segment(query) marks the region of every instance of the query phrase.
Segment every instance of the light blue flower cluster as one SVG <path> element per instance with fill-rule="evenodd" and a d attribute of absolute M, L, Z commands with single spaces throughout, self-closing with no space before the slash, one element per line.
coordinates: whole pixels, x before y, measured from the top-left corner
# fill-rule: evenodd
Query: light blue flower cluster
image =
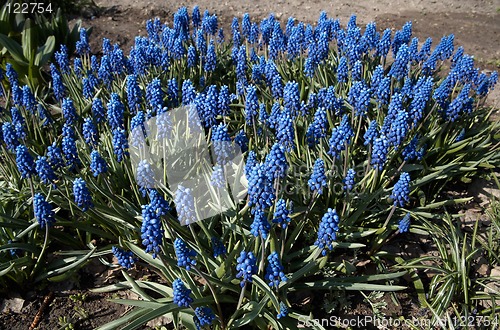
<path fill-rule="evenodd" d="M 402 233 L 408 232 L 410 227 L 410 222 L 411 218 L 410 217 L 410 213 L 408 212 L 400 221 L 398 225 L 399 232 Z"/>
<path fill-rule="evenodd" d="M 180 185 L 179 185 L 176 192 L 175 197 L 175 203 L 177 212 L 178 220 L 183 224 L 188 225 L 196 222 L 197 218 L 195 207 L 195 203 L 193 194 L 191 188 L 186 188 Z"/>

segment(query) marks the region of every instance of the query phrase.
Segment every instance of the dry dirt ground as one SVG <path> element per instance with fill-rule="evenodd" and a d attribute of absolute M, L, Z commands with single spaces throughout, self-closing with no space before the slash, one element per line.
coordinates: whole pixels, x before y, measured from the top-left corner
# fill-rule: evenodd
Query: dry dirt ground
<path fill-rule="evenodd" d="M 311 2 L 300 0 L 276 0 L 272 1 L 256 0 L 200 1 L 122 0 L 95 0 L 99 9 L 85 9 L 77 19 L 82 19 L 85 27 L 93 27 L 91 41 L 94 53 L 99 51 L 103 37 L 109 38 L 113 42 L 118 42 L 128 54 L 136 35 L 145 35 L 145 20 L 159 16 L 163 21 L 171 22 L 175 11 L 182 5 L 190 9 L 197 4 L 202 11 L 206 9 L 218 15 L 221 26 L 228 27 L 233 17 L 240 17 L 248 11 L 252 19 L 259 20 L 273 13 L 284 23 L 289 16 L 308 23 L 315 23 L 321 11 L 325 10 L 330 17 L 338 18 L 344 26 L 352 14 L 356 14 L 359 26 L 375 20 L 379 30 L 387 28 L 399 28 L 407 21 L 412 21 L 414 34 L 422 41 L 430 35 L 437 44 L 441 37 L 451 33 L 455 34 L 455 44 L 464 46 L 466 52 L 475 56 L 479 67 L 487 71 L 500 69 L 500 0 L 384 0 L 332 1 L 322 0 Z M 81 288 L 50 286 L 38 294 L 8 297 L 18 312 L 6 312 L 5 306 L 0 306 L 0 329 L 28 329 L 40 308 L 47 292 L 54 291 L 54 300 L 42 313 L 38 329 L 58 329 L 67 321 L 72 321 L 75 329 L 93 329 L 100 325 L 115 319 L 125 312 L 125 307 L 107 301 L 112 295 L 101 295 L 89 293 L 87 288 L 103 286 L 95 282 L 96 277 L 102 277 L 103 273 L 95 265 L 84 270 L 76 282 Z M 392 305 L 388 295 L 386 300 L 389 304 L 386 315 L 419 315 L 426 312 L 419 308 L 415 299 L 405 292 L 397 296 L 404 302 L 400 305 Z M 352 296 L 344 297 L 351 301 L 351 310 L 365 316 L 371 312 L 366 304 Z M 500 85 L 489 97 L 488 103 L 496 108 L 500 106 Z M 408 248 L 403 242 L 395 242 L 395 248 L 404 250 Z M 82 302 L 74 298 L 86 292 L 86 297 Z M 77 311 L 86 310 L 87 317 L 82 317 Z"/>

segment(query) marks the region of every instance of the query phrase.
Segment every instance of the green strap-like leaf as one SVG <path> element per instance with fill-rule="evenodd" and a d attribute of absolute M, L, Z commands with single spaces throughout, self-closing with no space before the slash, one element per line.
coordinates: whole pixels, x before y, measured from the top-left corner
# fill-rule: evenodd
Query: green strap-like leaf
<path fill-rule="evenodd" d="M 29 61 L 23 56 L 23 50 L 21 46 L 17 42 L 5 35 L 0 33 L 0 44 L 7 49 L 9 53 L 15 61 L 16 61 L 24 65 L 28 65 Z"/>
<path fill-rule="evenodd" d="M 34 62 L 34 65 L 40 67 L 45 65 L 50 59 L 54 51 L 55 45 L 55 41 L 56 41 L 54 36 L 49 36 L 46 41 L 44 45 L 38 47 Z"/>

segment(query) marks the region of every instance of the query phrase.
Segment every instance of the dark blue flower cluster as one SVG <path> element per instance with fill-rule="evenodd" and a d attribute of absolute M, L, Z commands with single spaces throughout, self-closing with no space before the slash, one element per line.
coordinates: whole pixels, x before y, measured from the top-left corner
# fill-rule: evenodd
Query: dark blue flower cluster
<path fill-rule="evenodd" d="M 250 227 L 250 232 L 256 237 L 257 237 L 261 236 L 264 240 L 267 239 L 268 234 L 271 228 L 271 226 L 268 221 L 265 213 L 263 209 L 258 208 L 254 210 L 254 219 Z"/>
<path fill-rule="evenodd" d="M 229 137 L 227 126 L 222 123 L 212 128 L 212 142 L 213 150 L 217 164 L 221 165 L 225 165 L 231 160 L 234 153 L 233 147 L 230 136 Z"/>
<path fill-rule="evenodd" d="M 55 174 L 53 169 L 50 165 L 47 159 L 47 157 L 42 156 L 38 156 L 36 161 L 35 164 L 36 172 L 37 172 L 39 177 L 40 177 L 41 182 L 48 184 L 52 183 L 57 180 L 57 176 Z"/>
<path fill-rule="evenodd" d="M 226 255 L 227 251 L 226 248 L 220 239 L 216 237 L 212 237 L 211 239 L 213 254 L 214 258 L 216 258 L 219 256 L 221 256 Z"/>
<path fill-rule="evenodd" d="M 85 181 L 81 178 L 76 178 L 73 183 L 73 190 L 74 200 L 78 207 L 80 207 L 82 210 L 84 212 L 93 207 L 94 207 L 89 189 L 88 189 Z"/>
<path fill-rule="evenodd" d="M 192 302 L 194 301 L 192 297 L 190 296 L 191 294 L 191 290 L 186 287 L 181 279 L 177 278 L 172 284 L 173 290 L 173 302 L 179 306 L 180 307 L 189 307 Z"/>
<path fill-rule="evenodd" d="M 285 149 L 280 143 L 275 143 L 272 147 L 268 155 L 266 156 L 264 165 L 266 168 L 268 177 L 270 181 L 274 181 L 276 179 L 285 177 L 288 169 L 288 163 L 285 156 Z"/>
<path fill-rule="evenodd" d="M 276 203 L 275 210 L 272 222 L 275 223 L 279 224 L 285 230 L 291 221 L 290 215 L 292 212 L 292 202 L 289 202 L 290 207 L 287 207 L 287 205 L 286 200 L 282 199 L 279 199 Z"/>
<path fill-rule="evenodd" d="M 238 272 L 236 276 L 238 278 L 242 278 L 239 286 L 244 287 L 247 282 L 252 282 L 252 275 L 257 274 L 258 269 L 256 263 L 256 258 L 252 252 L 241 251 L 240 255 L 237 259 L 237 263 L 236 270 Z"/>
<path fill-rule="evenodd" d="M 196 307 L 195 312 L 194 321 L 197 328 L 197 330 L 199 330 L 204 327 L 211 325 L 215 319 L 215 315 L 212 310 L 208 307 Z"/>
<path fill-rule="evenodd" d="M 115 246 L 112 247 L 112 252 L 117 259 L 119 265 L 126 269 L 130 269 L 136 261 L 136 259 L 131 251 L 125 251 Z"/>
<path fill-rule="evenodd" d="M 333 242 L 336 240 L 339 229 L 338 225 L 340 221 L 340 219 L 335 209 L 328 208 L 327 213 L 325 213 L 320 223 L 317 239 L 314 244 L 322 250 L 322 255 L 326 255 L 328 249 L 329 251 L 333 250 Z"/>
<path fill-rule="evenodd" d="M 188 247 L 184 241 L 180 238 L 176 238 L 174 244 L 175 251 L 177 256 L 177 265 L 186 269 L 186 270 L 190 270 L 191 266 L 195 266 L 196 264 L 196 259 L 193 258 L 196 257 L 197 253 L 193 250 Z"/>
<path fill-rule="evenodd" d="M 343 180 L 344 186 L 344 190 L 351 191 L 353 188 L 355 184 L 355 174 L 356 174 L 355 170 L 351 168 L 351 169 L 348 170 L 346 176 Z"/>
<path fill-rule="evenodd" d="M 91 153 L 91 159 L 90 168 L 92 172 L 94 177 L 96 177 L 103 173 L 107 172 L 108 169 L 106 161 L 104 160 L 97 150 L 93 150 Z"/>
<path fill-rule="evenodd" d="M 246 173 L 249 182 L 248 189 L 249 203 L 248 201 L 249 206 L 253 206 L 257 208 L 264 209 L 273 205 L 273 203 L 276 197 L 275 194 L 274 182 L 271 179 L 270 181 L 267 169 L 264 163 L 258 163 L 254 164 L 250 169 L 248 166 L 248 159 L 246 169 L 250 171 Z"/>
<path fill-rule="evenodd" d="M 280 261 L 279 256 L 277 252 L 273 252 L 267 257 L 268 263 L 266 270 L 265 278 L 269 286 L 272 287 L 278 288 L 281 282 L 286 282 L 288 279 L 284 272 L 284 268 Z"/>
<path fill-rule="evenodd" d="M 193 223 L 197 221 L 197 217 L 195 208 L 195 204 L 193 194 L 190 188 L 186 188 L 181 185 L 179 185 L 176 192 L 174 201 L 176 206 L 177 214 L 179 222 L 184 225 L 188 225 Z"/>
<path fill-rule="evenodd" d="M 158 253 L 160 252 L 163 238 L 163 231 L 162 224 L 158 210 L 155 204 L 150 203 L 142 206 L 142 219 L 141 234 L 142 244 L 146 247 L 145 252 L 147 253 L 152 252 L 153 258 L 156 258 Z"/>
<path fill-rule="evenodd" d="M 318 195 L 321 195 L 323 191 L 323 187 L 327 187 L 327 178 L 325 172 L 325 164 L 323 160 L 319 158 L 315 161 L 313 168 L 313 171 L 311 176 L 308 182 L 309 187 L 312 192 L 317 192 Z"/>
<path fill-rule="evenodd" d="M 409 202 L 409 195 L 410 191 L 409 187 L 410 181 L 410 176 L 407 172 L 402 172 L 398 181 L 395 185 L 394 185 L 392 193 L 390 197 L 390 198 L 394 200 L 394 205 L 397 206 L 402 207 L 407 203 Z"/>
<path fill-rule="evenodd" d="M 341 122 L 339 126 L 333 129 L 332 134 L 329 140 L 329 149 L 328 154 L 335 158 L 340 158 L 340 154 L 342 150 L 345 150 L 346 146 L 350 143 L 350 139 L 355 135 L 349 123 L 349 117 L 346 115 L 344 115 Z"/>
<path fill-rule="evenodd" d="M 40 228 L 44 228 L 46 226 L 51 227 L 55 221 L 55 214 L 52 207 L 49 202 L 47 202 L 45 197 L 40 193 L 36 193 L 33 198 L 33 204 L 35 216 L 37 220 L 40 225 Z"/>
<path fill-rule="evenodd" d="M 36 174 L 36 170 L 34 160 L 29 151 L 27 147 L 23 145 L 18 145 L 16 149 L 16 161 L 17 167 L 22 178 L 29 178 L 33 175 Z"/>

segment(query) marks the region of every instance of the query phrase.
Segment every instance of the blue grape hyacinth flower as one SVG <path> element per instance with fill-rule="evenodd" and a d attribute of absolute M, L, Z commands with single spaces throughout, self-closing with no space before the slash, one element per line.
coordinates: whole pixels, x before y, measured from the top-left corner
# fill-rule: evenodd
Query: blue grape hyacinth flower
<path fill-rule="evenodd" d="M 76 178 L 73 182 L 73 190 L 74 200 L 78 207 L 82 209 L 83 213 L 94 206 L 93 204 L 91 195 L 89 189 L 88 189 L 85 181 L 81 178 Z"/>
<path fill-rule="evenodd" d="M 163 238 L 163 232 L 161 220 L 156 206 L 150 203 L 142 206 L 142 216 L 143 220 L 141 228 L 141 233 L 142 245 L 146 247 L 145 252 L 147 253 L 152 252 L 152 257 L 156 258 L 158 253 L 160 252 Z"/>
<path fill-rule="evenodd" d="M 215 319 L 215 315 L 212 310 L 208 307 L 204 306 L 205 307 L 197 307 L 195 310 L 194 322 L 197 328 L 197 330 L 201 329 L 212 324 Z"/>
<path fill-rule="evenodd" d="M 286 282 L 288 279 L 284 272 L 284 268 L 279 259 L 279 256 L 277 252 L 272 252 L 268 257 L 268 264 L 266 268 L 265 279 L 269 286 L 272 287 L 278 288 L 281 282 Z"/>
<path fill-rule="evenodd" d="M 16 161 L 17 167 L 22 178 L 30 178 L 31 176 L 36 174 L 36 170 L 34 160 L 29 151 L 27 147 L 23 145 L 18 145 L 16 149 Z"/>
<path fill-rule="evenodd" d="M 196 264 L 196 259 L 193 258 L 196 257 L 197 253 L 193 250 L 189 248 L 183 240 L 177 237 L 174 243 L 174 246 L 177 257 L 177 265 L 186 269 L 186 270 L 190 270 L 191 266 L 195 266 Z"/>
<path fill-rule="evenodd" d="M 35 163 L 35 167 L 37 172 L 40 179 L 44 184 L 48 184 L 53 182 L 58 179 L 57 178 L 52 168 L 47 160 L 47 157 L 42 156 L 38 156 L 36 161 Z"/>
<path fill-rule="evenodd" d="M 217 258 L 219 256 L 226 255 L 227 251 L 226 248 L 220 239 L 216 237 L 212 237 L 211 239 L 212 245 L 213 254 L 214 258 Z"/>
<path fill-rule="evenodd" d="M 188 225 L 193 223 L 197 221 L 197 217 L 195 207 L 195 202 L 192 190 L 181 185 L 179 185 L 175 194 L 175 200 L 174 200 L 176 207 L 179 222 L 184 225 Z"/>
<path fill-rule="evenodd" d="M 394 200 L 394 205 L 397 206 L 402 207 L 407 203 L 409 202 L 409 195 L 410 191 L 409 187 L 410 181 L 410 177 L 409 173 L 403 172 L 400 176 L 398 182 L 394 185 L 392 193 L 390 197 L 390 198 Z"/>
<path fill-rule="evenodd" d="M 229 137 L 227 126 L 222 123 L 212 128 L 212 138 L 213 152 L 214 152 L 217 164 L 221 165 L 225 165 L 229 162 L 233 155 L 234 151 L 230 136 Z"/>
<path fill-rule="evenodd" d="M 312 193 L 317 192 L 318 195 L 321 195 L 323 191 L 323 187 L 327 187 L 327 178 L 325 172 L 325 164 L 323 160 L 319 158 L 315 161 L 312 174 L 308 182 L 309 187 Z"/>
<path fill-rule="evenodd" d="M 410 221 L 411 217 L 409 211 L 400 221 L 398 225 L 399 232 L 402 233 L 408 232 L 410 227 Z"/>
<path fill-rule="evenodd" d="M 355 174 L 356 174 L 355 170 L 351 168 L 351 169 L 348 170 L 346 176 L 343 180 L 344 186 L 344 190 L 351 191 L 353 188 L 355 184 Z"/>
<path fill-rule="evenodd" d="M 280 310 L 279 314 L 276 315 L 277 319 L 280 319 L 284 317 L 288 316 L 289 311 L 288 308 L 284 302 L 280 302 Z"/>
<path fill-rule="evenodd" d="M 90 168 L 92 172 L 94 177 L 96 177 L 103 173 L 107 172 L 108 169 L 106 161 L 104 160 L 97 150 L 93 150 L 91 153 L 91 161 Z"/>
<path fill-rule="evenodd" d="M 247 282 L 252 282 L 252 275 L 257 274 L 258 268 L 256 264 L 256 258 L 252 252 L 241 251 L 239 257 L 237 258 L 237 262 L 236 271 L 238 272 L 236 276 L 238 278 L 242 278 L 239 286 L 244 287 Z"/>
<path fill-rule="evenodd" d="M 288 208 L 287 204 L 285 199 L 279 199 L 276 204 L 275 212 L 274 213 L 272 222 L 281 225 L 283 229 L 287 228 L 287 227 L 291 221 L 290 214 L 292 211 L 292 207 Z M 290 204 L 292 203 L 291 201 Z"/>
<path fill-rule="evenodd" d="M 179 278 L 172 283 L 173 291 L 173 302 L 179 306 L 180 307 L 189 307 L 191 303 L 193 303 L 194 299 L 190 296 L 192 291 L 186 287 L 182 280 Z"/>
<path fill-rule="evenodd" d="M 265 159 L 264 165 L 267 171 L 268 175 L 270 181 L 273 181 L 278 178 L 285 178 L 288 168 L 288 163 L 285 154 L 285 149 L 280 143 L 276 143 L 272 146 L 271 150 Z"/>
<path fill-rule="evenodd" d="M 332 243 L 336 240 L 339 229 L 338 225 L 340 221 L 340 219 L 335 209 L 328 208 L 327 213 L 325 213 L 320 223 L 317 239 L 314 244 L 322 250 L 322 254 L 324 257 L 327 253 L 327 250 L 333 250 L 333 245 Z"/>
<path fill-rule="evenodd" d="M 35 216 L 37 220 L 40 225 L 40 228 L 44 228 L 46 226 L 51 227 L 55 221 L 53 208 L 43 195 L 40 193 L 36 193 L 33 198 L 33 204 Z"/>
<path fill-rule="evenodd" d="M 251 233 L 256 237 L 262 236 L 263 240 L 267 239 L 267 237 L 271 228 L 271 226 L 268 221 L 265 213 L 264 210 L 257 208 L 254 212 L 254 220 L 251 225 L 250 228 Z"/>
<path fill-rule="evenodd" d="M 113 255 L 117 258 L 119 265 L 126 269 L 130 269 L 137 259 L 134 256 L 133 252 L 129 251 L 125 251 L 113 245 L 112 250 Z"/>

